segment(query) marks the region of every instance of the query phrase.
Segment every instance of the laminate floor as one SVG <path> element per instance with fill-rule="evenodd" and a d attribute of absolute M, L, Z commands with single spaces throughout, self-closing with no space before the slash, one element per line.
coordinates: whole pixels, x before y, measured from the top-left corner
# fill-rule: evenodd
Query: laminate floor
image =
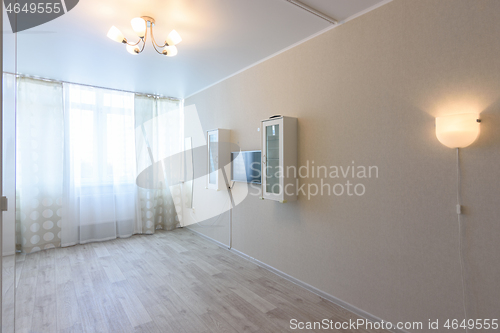
<path fill-rule="evenodd" d="M 358 319 L 355 315 L 280 277 L 240 257 L 185 229 L 178 229 L 170 232 L 158 232 L 154 235 L 140 235 L 125 239 L 47 250 L 32 254 L 17 256 L 16 323 L 16 332 L 173 332 L 177 333 L 240 332 L 278 332 L 299 331 L 290 329 L 290 320 L 294 318 L 302 322 L 320 321 L 326 319 L 341 322 Z M 350 329 L 331 332 L 352 332 Z M 359 330 L 355 332 L 382 332 Z"/>

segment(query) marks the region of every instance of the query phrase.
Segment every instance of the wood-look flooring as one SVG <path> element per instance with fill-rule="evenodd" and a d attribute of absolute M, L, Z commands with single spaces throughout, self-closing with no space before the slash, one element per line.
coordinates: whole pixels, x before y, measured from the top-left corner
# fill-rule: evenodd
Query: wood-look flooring
<path fill-rule="evenodd" d="M 134 236 L 130 238 L 42 251 L 37 253 L 17 256 L 16 323 L 16 332 L 173 332 L 177 333 L 274 332 L 299 331 L 290 329 L 290 321 L 293 317 L 299 321 L 320 321 L 325 318 L 343 322 L 358 319 L 355 315 L 280 277 L 194 234 L 185 228 L 169 232 L 158 232 L 154 235 Z"/>

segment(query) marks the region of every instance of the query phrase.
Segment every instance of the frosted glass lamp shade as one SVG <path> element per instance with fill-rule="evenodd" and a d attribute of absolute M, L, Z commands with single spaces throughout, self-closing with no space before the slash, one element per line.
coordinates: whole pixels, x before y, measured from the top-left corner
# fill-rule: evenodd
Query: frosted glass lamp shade
<path fill-rule="evenodd" d="M 163 54 L 167 56 L 172 57 L 176 55 L 177 55 L 178 51 L 176 47 L 177 46 L 165 46 L 163 50 Z"/>
<path fill-rule="evenodd" d="M 119 43 L 123 43 L 125 41 L 125 37 L 124 36 L 119 29 L 114 26 L 112 26 L 108 32 L 107 35 L 107 37 Z"/>
<path fill-rule="evenodd" d="M 142 38 L 145 36 L 146 30 L 146 22 L 143 18 L 137 17 L 138 18 L 134 18 L 131 20 L 131 24 L 133 29 L 140 38 Z"/>
<path fill-rule="evenodd" d="M 479 114 L 475 113 L 462 114 L 439 117 L 436 118 L 436 135 L 439 141 L 444 145 L 450 148 L 463 148 L 468 146 L 476 140 L 480 132 Z"/>
<path fill-rule="evenodd" d="M 140 49 L 136 44 L 135 46 L 127 45 L 126 48 L 127 52 L 131 53 L 129 54 L 138 55 L 140 53 Z"/>
<path fill-rule="evenodd" d="M 170 46 L 174 46 L 178 44 L 182 41 L 182 39 L 178 33 L 174 30 L 172 30 L 167 37 L 166 42 L 167 45 Z"/>

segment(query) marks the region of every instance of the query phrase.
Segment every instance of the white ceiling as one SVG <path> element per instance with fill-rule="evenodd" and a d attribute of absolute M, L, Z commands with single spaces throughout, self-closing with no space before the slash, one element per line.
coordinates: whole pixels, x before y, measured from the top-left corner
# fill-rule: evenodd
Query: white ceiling
<path fill-rule="evenodd" d="M 19 73 L 90 85 L 183 98 L 329 27 L 329 23 L 283 0 L 80 0 L 79 4 L 72 10 L 58 19 L 17 34 L 17 69 Z M 179 54 L 173 58 L 158 55 L 149 44 L 141 55 L 134 56 L 127 53 L 124 46 L 110 40 L 106 36 L 108 29 L 113 25 L 117 26 L 131 42 L 136 40 L 130 25 L 131 18 L 145 15 L 156 18 L 155 34 L 157 40 L 164 40 L 170 30 L 177 29 L 184 41 L 178 45 Z M 303 0 L 302 2 L 340 21 L 347 19 L 388 0 Z M 14 72 L 14 34 L 8 32 L 4 37 L 4 70 Z M 9 26 L 4 16 L 4 31 L 11 31 Z"/>

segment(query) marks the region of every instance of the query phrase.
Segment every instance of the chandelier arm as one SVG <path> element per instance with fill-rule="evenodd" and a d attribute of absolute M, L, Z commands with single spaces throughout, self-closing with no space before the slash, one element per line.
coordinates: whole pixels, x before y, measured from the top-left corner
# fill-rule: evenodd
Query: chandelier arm
<path fill-rule="evenodd" d="M 130 43 L 127 41 L 126 44 L 130 46 L 136 46 L 144 39 L 140 38 L 138 42 L 134 44 Z"/>
<path fill-rule="evenodd" d="M 157 43 L 152 43 L 152 44 L 154 48 L 157 53 L 163 55 L 163 52 L 158 51 L 158 50 L 155 44 Z"/>
<path fill-rule="evenodd" d="M 141 53 L 142 53 L 145 47 L 146 43 L 144 40 L 142 47 L 142 49 L 138 52 Z"/>
<path fill-rule="evenodd" d="M 144 49 L 147 38 L 147 36 L 148 28 L 146 24 L 146 28 L 144 37 L 141 37 L 137 43 L 133 44 L 132 44 L 127 41 L 126 44 L 130 46 L 137 46 L 141 41 L 143 42 L 143 46 L 141 51 L 138 53 L 141 53 Z"/>
<path fill-rule="evenodd" d="M 166 46 L 167 44 L 166 42 L 164 45 L 160 45 L 156 43 L 153 32 L 153 27 L 151 27 L 151 36 L 153 44 L 160 48 L 162 48 Z"/>
<path fill-rule="evenodd" d="M 144 49 L 146 44 L 147 38 L 148 28 L 146 23 L 146 28 L 144 37 L 140 39 L 143 41 L 142 49 L 138 52 L 141 53 L 142 53 Z"/>

